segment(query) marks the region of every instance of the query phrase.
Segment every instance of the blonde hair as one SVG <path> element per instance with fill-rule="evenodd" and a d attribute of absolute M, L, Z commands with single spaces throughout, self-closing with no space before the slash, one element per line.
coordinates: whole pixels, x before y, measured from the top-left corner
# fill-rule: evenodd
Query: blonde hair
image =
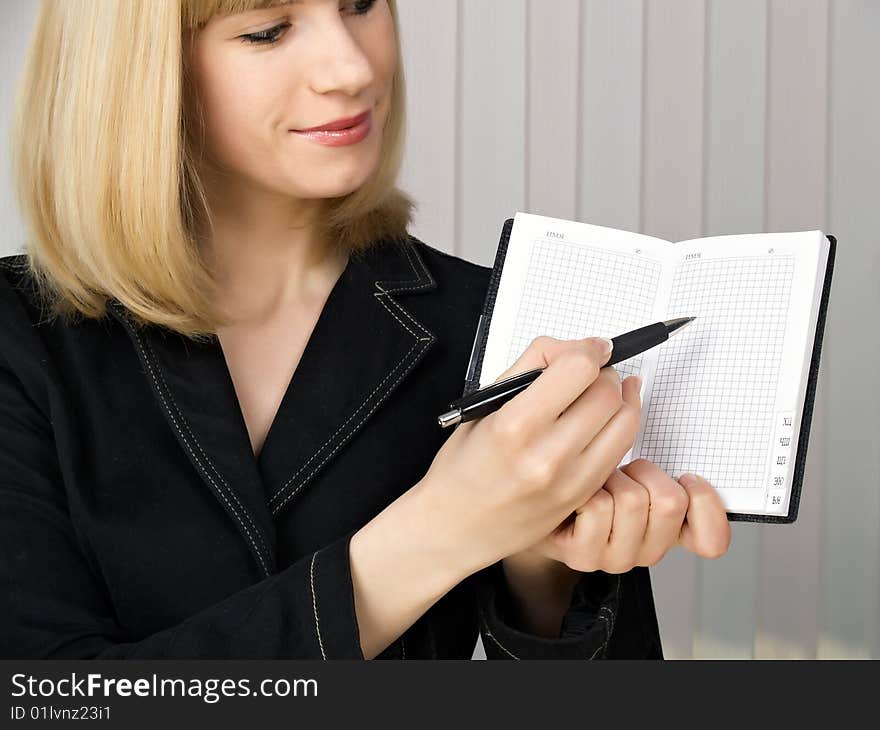
<path fill-rule="evenodd" d="M 52 315 L 104 317 L 108 298 L 115 298 L 128 309 L 137 324 L 158 324 L 200 341 L 225 321 L 213 305 L 214 283 L 198 246 L 199 234 L 210 222 L 203 185 L 196 170 L 198 130 L 190 120 L 185 34 L 200 27 L 212 16 L 279 4 L 281 0 L 62 0 L 42 0 L 16 99 L 12 138 L 13 176 L 27 233 L 25 244 L 29 270 Z M 381 239 L 404 240 L 415 203 L 395 185 L 402 159 L 405 118 L 405 86 L 401 60 L 396 0 L 387 0 L 394 22 L 398 57 L 380 164 L 362 187 L 343 197 L 324 200 L 325 213 L 319 217 L 317 235 L 350 252 L 363 251 Z M 198 100 L 193 98 L 194 118 L 202 118 Z"/>

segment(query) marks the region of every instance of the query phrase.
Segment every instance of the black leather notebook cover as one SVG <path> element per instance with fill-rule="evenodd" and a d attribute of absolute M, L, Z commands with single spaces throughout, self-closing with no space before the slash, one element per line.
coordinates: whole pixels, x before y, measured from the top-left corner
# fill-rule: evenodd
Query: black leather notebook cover
<path fill-rule="evenodd" d="M 789 504 L 789 513 L 785 516 L 759 515 L 727 512 L 728 520 L 769 523 L 793 523 L 797 518 L 806 459 L 824 329 L 827 313 L 837 241 L 835 236 L 827 234 L 830 245 L 820 304 L 801 422 Z M 514 220 L 509 217 L 503 224 L 492 270 L 467 369 L 462 397 L 479 389 L 479 376 L 488 339 L 489 329 Z"/>

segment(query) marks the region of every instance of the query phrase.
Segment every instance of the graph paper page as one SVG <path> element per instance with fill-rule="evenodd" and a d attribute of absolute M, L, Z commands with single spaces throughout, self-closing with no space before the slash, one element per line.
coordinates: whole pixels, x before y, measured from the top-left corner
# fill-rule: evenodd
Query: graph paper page
<path fill-rule="evenodd" d="M 664 240 L 629 232 L 562 219 L 517 212 L 506 253 L 479 379 L 480 387 L 491 384 L 514 363 L 535 337 L 545 335 L 561 339 L 578 339 L 590 336 L 612 337 L 658 320 L 665 306 L 658 306 L 658 289 L 663 273 L 664 257 L 670 255 L 675 245 Z M 622 379 L 632 374 L 644 375 L 647 352 L 614 366 Z M 620 462 L 630 461 L 630 452 Z"/>
<path fill-rule="evenodd" d="M 644 384 L 642 426 L 631 453 L 654 462 L 672 476 L 689 470 L 705 477 L 717 488 L 729 513 L 787 515 L 794 459 L 816 322 L 823 269 L 825 237 L 820 231 L 723 236 L 673 244 L 679 256 L 671 266 L 667 307 L 663 319 L 690 315 L 698 318 L 655 350 L 649 381 Z"/>

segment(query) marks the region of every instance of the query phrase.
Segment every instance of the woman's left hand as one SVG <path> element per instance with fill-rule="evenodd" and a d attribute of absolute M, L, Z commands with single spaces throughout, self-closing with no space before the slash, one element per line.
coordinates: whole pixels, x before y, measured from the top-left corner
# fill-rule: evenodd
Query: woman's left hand
<path fill-rule="evenodd" d="M 679 545 L 701 557 L 715 559 L 725 554 L 730 544 L 731 532 L 725 508 L 718 493 L 708 481 L 698 475 L 692 484 L 683 475 L 676 481 L 659 467 L 646 459 L 637 459 L 613 471 L 602 488 L 543 540 L 527 549 L 503 559 L 509 568 L 550 564 L 537 556 L 548 558 L 581 572 L 600 570 L 610 573 L 624 573 L 636 566 L 652 566 L 658 563 L 672 546 Z"/>

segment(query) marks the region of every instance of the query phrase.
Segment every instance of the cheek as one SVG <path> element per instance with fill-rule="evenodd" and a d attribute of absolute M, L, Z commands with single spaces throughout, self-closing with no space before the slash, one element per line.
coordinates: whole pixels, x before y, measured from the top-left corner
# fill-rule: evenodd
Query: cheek
<path fill-rule="evenodd" d="M 362 38 L 362 47 L 369 58 L 378 80 L 389 85 L 396 69 L 397 61 L 396 37 L 392 18 L 386 4 L 383 14 L 377 17 Z"/>
<path fill-rule="evenodd" d="M 218 159 L 238 159 L 248 151 L 252 154 L 257 137 L 261 130 L 261 122 L 266 119 L 260 110 L 269 106 L 266 100 L 272 98 L 272 89 L 267 87 L 265 80 L 254 79 L 244 80 L 236 78 L 236 73 L 222 68 L 212 69 L 212 75 L 204 80 L 201 93 L 207 146 Z"/>

